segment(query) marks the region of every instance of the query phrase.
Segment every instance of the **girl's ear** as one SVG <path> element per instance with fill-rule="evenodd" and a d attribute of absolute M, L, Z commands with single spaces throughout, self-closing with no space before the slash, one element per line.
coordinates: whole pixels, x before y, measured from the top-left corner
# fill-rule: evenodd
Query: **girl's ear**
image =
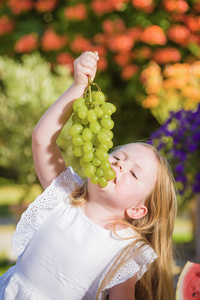
<path fill-rule="evenodd" d="M 139 219 L 143 217 L 147 214 L 148 210 L 146 206 L 143 205 L 141 206 L 137 208 L 138 207 L 133 207 L 126 209 L 126 211 L 125 212 L 128 217 L 128 218 L 133 219 Z"/>

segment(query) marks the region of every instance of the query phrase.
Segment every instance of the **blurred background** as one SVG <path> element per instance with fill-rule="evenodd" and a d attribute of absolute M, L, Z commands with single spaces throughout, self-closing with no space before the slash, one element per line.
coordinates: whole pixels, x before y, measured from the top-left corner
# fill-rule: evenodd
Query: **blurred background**
<path fill-rule="evenodd" d="M 176 258 L 174 273 L 176 278 L 187 260 L 200 263 L 200 223 L 198 219 L 200 212 L 200 60 L 200 0 L 87 0 L 82 1 L 76 0 L 0 0 L 0 155 L 0 276 L 16 261 L 11 246 L 12 234 L 21 214 L 42 190 L 35 173 L 32 157 L 31 142 L 32 130 L 44 112 L 66 89 L 73 81 L 73 60 L 86 50 L 98 51 L 100 58 L 98 65 L 98 71 L 95 81 L 106 95 L 108 101 L 116 104 L 117 110 L 113 117 L 115 123 L 114 132 L 114 146 L 137 140 L 150 141 L 164 153 L 171 163 L 179 192 L 178 203 L 178 214 L 173 237 L 175 246 Z M 80 176 L 84 176 L 77 160 L 72 156 L 71 142 L 68 137 L 69 122 L 63 130 L 58 142 L 67 163 L 73 166 Z"/>

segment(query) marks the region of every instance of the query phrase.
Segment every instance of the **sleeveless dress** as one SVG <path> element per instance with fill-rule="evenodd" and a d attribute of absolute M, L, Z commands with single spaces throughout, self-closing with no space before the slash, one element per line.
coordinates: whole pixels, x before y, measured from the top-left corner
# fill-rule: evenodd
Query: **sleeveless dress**
<path fill-rule="evenodd" d="M 13 236 L 13 249 L 15 254 L 18 258 L 16 264 L 7 271 L 4 275 L 0 277 L 0 300 L 9 300 L 94 300 L 99 286 L 110 267 L 122 249 L 130 243 L 130 239 L 124 239 L 133 236 L 133 232 L 126 228 L 117 232 L 119 237 L 99 226 L 86 217 L 80 208 L 72 207 L 69 203 L 69 199 L 70 193 L 83 182 L 70 166 L 67 170 L 60 174 L 41 195 L 36 198 L 22 215 L 15 232 Z M 147 270 L 150 263 L 158 257 L 150 246 L 146 245 L 138 251 L 134 258 L 126 262 L 107 285 L 105 289 L 108 294 L 110 288 L 129 279 L 137 273 L 137 280 L 139 280 Z M 103 299 L 102 292 L 98 299 L 99 300 Z M 137 244 L 135 250 L 141 245 Z"/>

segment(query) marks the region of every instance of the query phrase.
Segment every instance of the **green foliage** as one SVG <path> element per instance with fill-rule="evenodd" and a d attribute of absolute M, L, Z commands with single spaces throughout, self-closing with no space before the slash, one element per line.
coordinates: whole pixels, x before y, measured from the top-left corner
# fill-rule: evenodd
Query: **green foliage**
<path fill-rule="evenodd" d="M 42 115 L 47 109 L 65 90 L 72 82 L 72 78 L 67 68 L 59 66 L 54 68 L 52 73 L 51 66 L 45 59 L 41 57 L 39 53 L 33 53 L 35 54 L 22 56 L 21 62 L 17 62 L 12 59 L 5 56 L 0 57 L 0 117 L 1 121 L 0 134 L 0 169 L 1 173 L 0 176 L 5 177 L 6 171 L 9 168 L 8 177 L 14 178 L 18 181 L 32 183 L 36 181 L 36 177 L 32 159 L 31 140 L 32 131 Z M 67 144 L 66 130 L 64 130 L 59 140 L 61 148 Z"/>

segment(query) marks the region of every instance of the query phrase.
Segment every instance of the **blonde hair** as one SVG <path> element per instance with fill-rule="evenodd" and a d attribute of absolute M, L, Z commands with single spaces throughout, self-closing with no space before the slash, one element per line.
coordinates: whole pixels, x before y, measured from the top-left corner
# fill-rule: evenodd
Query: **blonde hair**
<path fill-rule="evenodd" d="M 144 205 L 148 208 L 148 212 L 143 218 L 136 220 L 128 219 L 116 221 L 113 225 L 113 230 L 116 235 L 115 226 L 117 224 L 123 224 L 133 229 L 137 234 L 137 239 L 134 239 L 120 254 L 117 258 L 102 282 L 97 293 L 96 300 L 99 294 L 103 291 L 119 269 L 126 261 L 130 259 L 130 254 L 132 250 L 137 242 L 142 242 L 151 246 L 159 257 L 151 264 L 149 266 L 148 270 L 139 281 L 137 281 L 135 288 L 135 295 L 136 299 L 161 300 L 171 300 L 175 299 L 172 270 L 173 268 L 173 257 L 172 236 L 177 209 L 177 193 L 173 176 L 167 161 L 153 146 L 148 144 L 139 142 L 143 146 L 147 147 L 154 152 L 158 166 L 158 173 L 156 183 L 149 195 L 145 198 Z M 82 186 L 81 186 L 71 194 L 71 202 L 73 206 L 78 206 L 87 201 L 87 182 L 84 182 Z M 136 253 L 134 252 L 132 256 Z"/>

